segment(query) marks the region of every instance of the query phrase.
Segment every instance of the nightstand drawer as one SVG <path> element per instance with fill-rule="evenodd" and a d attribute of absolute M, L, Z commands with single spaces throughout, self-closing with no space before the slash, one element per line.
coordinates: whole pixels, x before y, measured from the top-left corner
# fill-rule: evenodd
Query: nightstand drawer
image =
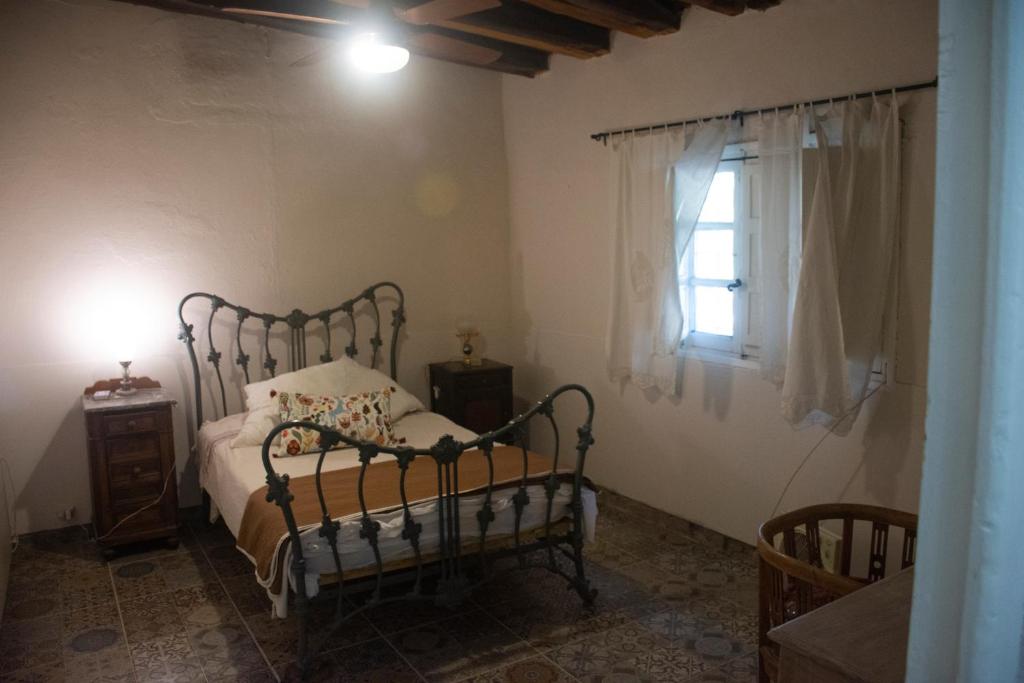
<path fill-rule="evenodd" d="M 104 433 L 108 435 L 117 435 L 160 431 L 161 425 L 160 413 L 154 412 L 135 412 L 127 415 L 108 415 L 103 417 Z"/>
<path fill-rule="evenodd" d="M 163 511 L 159 503 L 143 510 L 144 506 L 152 502 L 152 498 L 145 500 L 137 500 L 130 505 L 120 506 L 114 506 L 113 515 L 113 523 L 118 524 L 130 517 L 130 519 L 119 527 L 118 532 L 125 532 L 153 528 L 158 528 L 166 524 Z"/>
<path fill-rule="evenodd" d="M 109 481 L 112 489 L 119 489 L 135 485 L 140 482 L 155 481 L 160 484 L 162 472 L 161 462 L 159 458 L 151 458 L 127 461 L 109 463 Z"/>
<path fill-rule="evenodd" d="M 511 386 L 511 372 L 486 372 L 484 373 L 474 373 L 455 377 L 455 388 L 459 391 L 463 391 L 495 387 Z"/>
<path fill-rule="evenodd" d="M 155 477 L 149 477 L 117 483 L 111 482 L 111 498 L 116 510 L 124 502 L 127 507 L 134 501 L 141 499 L 145 501 L 157 498 L 160 494 L 162 487 L 162 481 L 159 475 Z M 137 509 L 141 505 L 134 505 L 133 509 Z"/>
<path fill-rule="evenodd" d="M 156 433 L 131 436 L 111 437 L 105 440 L 104 444 L 107 458 L 111 465 L 123 463 L 150 461 L 155 460 L 159 462 L 161 454 L 160 445 L 160 436 Z"/>

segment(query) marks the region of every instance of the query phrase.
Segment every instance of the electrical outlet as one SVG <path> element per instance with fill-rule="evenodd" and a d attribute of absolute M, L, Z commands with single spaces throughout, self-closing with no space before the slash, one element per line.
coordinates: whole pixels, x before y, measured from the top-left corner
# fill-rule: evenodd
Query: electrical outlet
<path fill-rule="evenodd" d="M 821 557 L 823 568 L 834 574 L 839 573 L 840 565 L 840 559 L 842 548 L 842 537 L 824 528 L 820 528 L 819 531 Z"/>
<path fill-rule="evenodd" d="M 62 511 L 57 514 L 58 518 L 66 522 L 70 522 L 74 521 L 76 509 L 73 505 L 66 508 Z"/>
<path fill-rule="evenodd" d="M 827 571 L 834 574 L 840 573 L 840 559 L 842 551 L 842 537 L 822 527 L 819 527 L 819 542 L 822 566 Z M 794 528 L 796 534 L 797 554 L 800 559 L 808 556 L 806 530 L 802 524 Z M 775 545 L 777 550 L 784 553 L 783 537 L 780 533 L 776 538 Z"/>

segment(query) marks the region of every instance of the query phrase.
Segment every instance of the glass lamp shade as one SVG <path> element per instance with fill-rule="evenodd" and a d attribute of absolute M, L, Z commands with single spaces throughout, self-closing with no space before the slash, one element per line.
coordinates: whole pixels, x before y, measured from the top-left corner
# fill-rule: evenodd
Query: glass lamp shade
<path fill-rule="evenodd" d="M 348 52 L 349 61 L 360 71 L 379 74 L 396 72 L 406 66 L 410 57 L 409 51 L 403 47 L 385 42 L 377 34 L 368 33 L 356 37 L 350 46 Z"/>

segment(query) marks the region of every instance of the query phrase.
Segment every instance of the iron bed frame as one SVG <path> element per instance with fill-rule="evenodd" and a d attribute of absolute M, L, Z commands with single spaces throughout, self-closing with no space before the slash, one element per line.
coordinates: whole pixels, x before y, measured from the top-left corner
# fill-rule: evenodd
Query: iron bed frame
<path fill-rule="evenodd" d="M 592 444 L 593 398 L 585 387 L 572 384 L 560 387 L 501 428 L 464 443 L 444 434 L 431 448 L 391 447 L 358 441 L 312 422 L 293 421 L 278 425 L 267 435 L 261 451 L 268 487 L 267 499 L 281 508 L 289 536 L 298 628 L 298 661 L 303 679 L 310 674 L 314 660 L 332 634 L 344 623 L 368 609 L 385 603 L 403 601 L 431 601 L 440 606 L 457 607 L 476 589 L 505 572 L 494 571 L 494 561 L 508 556 L 517 559 L 509 571 L 537 566 L 563 577 L 588 608 L 592 606 L 597 594 L 586 577 L 582 551 L 584 534 L 582 495 L 586 454 Z M 180 338 L 186 345 L 192 369 L 197 431 L 203 420 L 201 376 L 193 325 L 186 322 L 185 305 L 192 299 L 207 299 L 210 307 L 207 323 L 208 361 L 216 378 L 224 414 L 229 413 L 221 364 L 222 354 L 215 346 L 213 328 L 219 310 L 235 312 L 234 340 L 238 350 L 235 360 L 248 384 L 251 355 L 243 351 L 243 325 L 249 318 L 263 322 L 263 369 L 275 377 L 277 361 L 270 353 L 271 330 L 277 325 L 287 326 L 291 370 L 307 367 L 307 323 L 318 320 L 325 332 L 325 349 L 318 360 L 331 362 L 331 318 L 343 313 L 351 327 L 351 337 L 344 353 L 355 358 L 357 305 L 368 311 L 373 320 L 370 367 L 376 367 L 382 342 L 379 292 L 388 291 L 395 302 L 391 321 L 390 376 L 397 381 L 397 343 L 405 319 L 403 291 L 393 282 L 380 282 L 335 307 L 311 315 L 297 309 L 285 316 L 255 312 L 201 291 L 185 296 L 179 305 Z M 339 522 L 330 515 L 321 482 L 322 467 L 330 451 L 342 444 L 359 450 L 358 486 L 360 536 L 370 547 L 374 560 L 370 597 L 360 607 L 346 608 L 345 593 L 346 581 L 339 553 Z M 401 573 L 411 581 L 410 591 L 387 598 L 381 597 L 386 575 L 393 573 L 382 559 L 378 539 L 379 525 L 366 506 L 363 483 L 368 466 L 377 458 L 393 459 L 400 471 L 399 488 L 403 526 L 401 537 L 408 542 L 416 567 Z M 318 431 L 321 443 L 314 478 L 322 518 L 319 523 L 300 528 L 293 511 L 288 475 L 275 472 L 270 454 L 272 442 L 281 431 L 296 427 Z M 495 516 L 491 504 L 495 486 L 492 453 L 496 443 L 511 437 L 522 452 L 523 472 L 512 498 L 515 517 L 510 549 L 487 550 L 487 531 Z M 523 542 L 521 526 L 523 511 L 531 502 L 527 489 L 529 479 L 525 438 L 527 423 L 538 417 L 548 422 L 553 432 L 553 462 L 551 473 L 543 477 L 545 513 L 542 534 L 535 540 Z M 302 533 L 316 527 L 329 546 L 337 580 L 333 618 L 326 628 L 310 638 L 310 602 L 305 580 L 307 562 L 303 554 Z M 415 520 L 405 489 L 406 472 L 415 458 L 432 458 L 438 476 L 436 502 L 440 538 L 436 560 L 425 561 L 419 540 L 423 525 Z M 488 478 L 481 505 L 475 514 L 479 539 L 476 552 L 465 551 L 460 523 L 459 457 L 468 450 L 479 450 L 488 461 Z M 569 393 L 579 394 L 585 402 L 586 416 L 578 430 L 574 470 L 559 476 L 560 434 L 554 415 L 554 401 Z M 557 535 L 552 528 L 553 501 L 564 477 L 571 476 L 569 532 Z M 439 574 L 434 590 L 425 590 L 423 576 L 428 568 Z M 527 561 L 528 552 L 543 551 L 541 563 Z M 568 570 L 559 563 L 562 555 L 572 563 Z M 282 590 L 289 591 L 289 581 L 282 577 Z"/>

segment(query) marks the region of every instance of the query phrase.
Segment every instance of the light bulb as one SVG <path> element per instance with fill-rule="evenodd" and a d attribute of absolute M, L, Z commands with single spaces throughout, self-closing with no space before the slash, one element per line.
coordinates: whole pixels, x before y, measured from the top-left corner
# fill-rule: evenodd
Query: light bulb
<path fill-rule="evenodd" d="M 357 69 L 370 73 L 390 73 L 395 72 L 405 67 L 409 60 L 410 54 L 408 50 L 400 46 L 382 42 L 377 34 L 368 33 L 355 37 L 349 48 L 348 55 L 351 62 Z"/>

